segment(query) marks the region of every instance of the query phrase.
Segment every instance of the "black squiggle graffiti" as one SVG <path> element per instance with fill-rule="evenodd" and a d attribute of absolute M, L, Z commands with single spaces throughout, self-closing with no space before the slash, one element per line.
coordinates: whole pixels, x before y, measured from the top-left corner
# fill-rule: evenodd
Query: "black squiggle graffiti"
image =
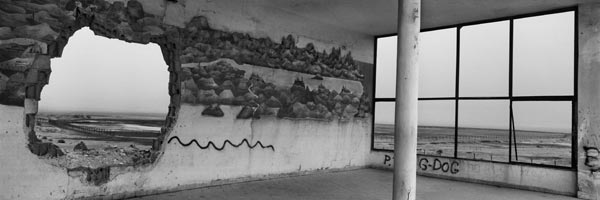
<path fill-rule="evenodd" d="M 183 143 L 178 136 L 174 136 L 169 139 L 167 143 L 171 143 L 172 140 L 176 139 L 182 146 L 186 147 L 194 143 L 200 148 L 202 149 L 206 149 L 210 147 L 211 146 L 215 149 L 219 151 L 224 150 L 225 146 L 227 143 L 236 148 L 240 146 L 245 143 L 246 143 L 249 148 L 252 149 L 256 147 L 257 145 L 261 145 L 259 146 L 264 149 L 267 148 L 271 148 L 274 152 L 275 150 L 273 145 L 271 145 L 263 146 L 262 142 L 258 141 L 253 145 L 251 145 L 247 139 L 243 139 L 239 144 L 233 144 L 230 140 L 226 140 L 224 141 L 222 146 L 221 147 L 217 147 L 212 141 L 209 141 L 207 145 L 205 146 L 200 145 L 198 141 L 195 139 L 193 139 L 187 143 Z"/>

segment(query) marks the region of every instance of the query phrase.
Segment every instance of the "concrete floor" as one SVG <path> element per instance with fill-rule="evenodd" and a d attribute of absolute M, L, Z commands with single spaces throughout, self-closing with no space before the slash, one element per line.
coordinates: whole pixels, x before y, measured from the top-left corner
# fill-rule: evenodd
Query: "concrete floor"
<path fill-rule="evenodd" d="M 139 200 L 159 200 L 163 199 L 194 200 L 202 199 L 219 200 L 237 200 L 258 199 L 262 200 L 275 199 L 298 199 L 309 200 L 313 199 L 366 200 L 391 200 L 392 188 L 392 172 L 373 169 L 361 169 L 351 171 L 303 176 L 242 183 L 202 188 L 171 193 L 135 198 Z M 478 200 L 482 199 L 491 200 L 567 200 L 576 198 L 536 192 L 454 181 L 419 176 L 417 180 L 417 200 L 449 200 L 453 199 L 468 200 Z"/>

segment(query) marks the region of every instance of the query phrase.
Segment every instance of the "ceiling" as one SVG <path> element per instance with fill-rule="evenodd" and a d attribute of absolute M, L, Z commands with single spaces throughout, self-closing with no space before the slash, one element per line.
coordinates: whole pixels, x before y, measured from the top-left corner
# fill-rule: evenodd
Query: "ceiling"
<path fill-rule="evenodd" d="M 248 0 L 254 3 L 261 4 L 271 9 L 278 9 L 305 18 L 338 27 L 344 29 L 370 35 L 382 35 L 395 33 L 397 24 L 397 12 L 398 0 Z M 600 2 L 600 0 L 422 0 L 422 29 L 432 28 L 476 21 L 486 20 L 546 11 L 570 7 L 585 3 Z"/>

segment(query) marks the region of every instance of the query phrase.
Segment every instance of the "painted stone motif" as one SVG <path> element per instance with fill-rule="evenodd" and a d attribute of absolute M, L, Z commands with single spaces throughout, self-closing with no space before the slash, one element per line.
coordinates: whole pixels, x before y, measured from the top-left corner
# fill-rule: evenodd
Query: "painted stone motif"
<path fill-rule="evenodd" d="M 236 118 L 241 119 L 259 118 L 263 115 L 272 115 L 282 118 L 307 118 L 331 120 L 336 118 L 346 122 L 354 117 L 365 117 L 370 108 L 366 95 L 351 91 L 342 85 L 340 91 L 330 90 L 322 84 L 312 89 L 300 78 L 295 79 L 290 85 L 265 81 L 259 73 L 266 74 L 258 70 L 248 75 L 248 71 L 233 66 L 237 64 L 221 60 L 216 62 L 205 64 L 189 65 L 183 68 L 187 75 L 183 79 L 182 98 L 186 103 L 194 104 L 198 103 L 211 106 L 214 104 L 244 106 Z M 334 83 L 338 80 L 328 80 Z"/>

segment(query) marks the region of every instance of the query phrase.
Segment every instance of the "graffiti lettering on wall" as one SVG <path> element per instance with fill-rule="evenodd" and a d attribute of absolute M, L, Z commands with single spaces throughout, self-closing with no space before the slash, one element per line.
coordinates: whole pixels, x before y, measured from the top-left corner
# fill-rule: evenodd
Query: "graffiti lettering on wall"
<path fill-rule="evenodd" d="M 442 161 L 437 158 L 434 158 L 432 162 L 430 158 L 420 158 L 418 164 L 419 168 L 424 171 L 440 171 L 446 173 L 457 174 L 459 171 L 459 162 L 455 161 Z"/>
<path fill-rule="evenodd" d="M 459 162 L 454 160 L 448 159 L 448 161 L 443 161 L 437 158 L 427 158 L 423 157 L 418 160 L 418 168 L 423 171 L 441 172 L 455 174 L 459 173 L 460 169 L 459 171 L 460 164 Z M 390 167 L 393 166 L 393 157 L 389 155 L 384 155 L 384 157 L 383 164 Z"/>
<path fill-rule="evenodd" d="M 384 160 L 383 164 L 388 166 L 392 166 L 393 163 L 392 158 L 391 156 L 387 155 L 384 156 Z"/>
<path fill-rule="evenodd" d="M 586 157 L 585 161 L 585 165 L 590 168 L 591 171 L 594 172 L 600 171 L 600 151 L 595 147 L 591 147 L 583 146 L 584 149 Z"/>
<path fill-rule="evenodd" d="M 250 143 L 247 139 L 243 139 L 239 144 L 234 144 L 229 140 L 225 140 L 221 146 L 219 147 L 215 145 L 212 141 L 210 141 L 204 146 L 200 145 L 198 141 L 196 139 L 192 139 L 192 140 L 186 143 L 182 142 L 179 137 L 175 136 L 172 136 L 168 141 L 169 145 L 173 140 L 178 140 L 179 144 L 185 147 L 189 146 L 193 143 L 194 143 L 201 149 L 206 149 L 210 147 L 211 146 L 215 149 L 219 151 L 222 151 L 225 147 L 226 143 L 232 146 L 237 148 L 238 147 L 245 143 L 250 149 L 254 149 L 257 145 L 264 149 L 269 148 L 274 151 L 274 146 L 272 145 L 266 145 L 268 146 L 263 145 L 261 141 L 258 141 L 252 145 Z"/>

